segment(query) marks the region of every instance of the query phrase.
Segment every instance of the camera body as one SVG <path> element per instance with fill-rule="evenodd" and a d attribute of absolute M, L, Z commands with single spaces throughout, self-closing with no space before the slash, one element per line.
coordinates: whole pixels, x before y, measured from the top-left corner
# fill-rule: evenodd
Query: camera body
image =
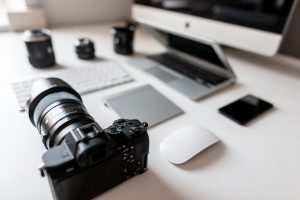
<path fill-rule="evenodd" d="M 26 105 L 30 121 L 37 129 L 45 146 L 48 150 L 42 157 L 43 163 L 40 167 L 41 176 L 47 175 L 54 199 L 61 200 L 83 200 L 90 199 L 102 193 L 137 174 L 143 173 L 147 168 L 147 159 L 149 148 L 149 139 L 147 131 L 148 124 L 135 119 L 131 120 L 121 119 L 115 121 L 110 127 L 103 129 L 99 126 L 88 112 L 84 105 L 80 96 L 72 87 L 62 80 L 55 78 L 38 79 L 32 86 L 31 96 Z"/>
<path fill-rule="evenodd" d="M 104 130 L 96 123 L 91 123 L 70 131 L 65 137 L 65 142 L 48 150 L 43 156 L 43 166 L 40 168 L 42 175 L 47 174 L 54 198 L 67 200 L 68 199 L 90 199 L 120 183 L 136 175 L 144 172 L 147 168 L 147 159 L 149 147 L 149 140 L 147 132 L 147 124 L 136 120 L 131 120 L 119 119 L 113 123 L 113 125 Z"/>

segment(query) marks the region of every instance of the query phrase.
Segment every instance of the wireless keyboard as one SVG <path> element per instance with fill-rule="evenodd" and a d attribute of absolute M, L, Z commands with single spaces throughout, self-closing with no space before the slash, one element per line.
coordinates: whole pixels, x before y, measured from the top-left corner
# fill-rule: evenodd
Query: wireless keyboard
<path fill-rule="evenodd" d="M 49 74 L 45 76 L 36 78 L 29 79 L 12 83 L 12 87 L 19 105 L 19 110 L 24 112 L 26 101 L 30 98 L 31 88 L 34 81 L 41 78 L 51 77 L 55 77 L 59 78 L 63 80 L 69 84 L 78 92 L 82 94 L 90 93 L 94 91 L 100 90 L 133 81 L 133 79 L 121 66 L 114 62 L 104 62 L 99 64 L 91 66 L 79 68 L 65 70 L 60 72 Z"/>

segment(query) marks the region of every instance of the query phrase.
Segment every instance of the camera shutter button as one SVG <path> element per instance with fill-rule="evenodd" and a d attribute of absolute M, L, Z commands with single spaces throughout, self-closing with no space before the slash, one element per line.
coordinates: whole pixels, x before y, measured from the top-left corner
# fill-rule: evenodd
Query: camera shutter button
<path fill-rule="evenodd" d="M 113 123 L 119 123 L 117 124 L 125 122 L 125 119 L 121 119 L 123 118 L 117 120 Z"/>
<path fill-rule="evenodd" d="M 132 126 L 131 129 L 133 132 L 138 132 L 139 130 L 139 128 L 135 126 Z"/>

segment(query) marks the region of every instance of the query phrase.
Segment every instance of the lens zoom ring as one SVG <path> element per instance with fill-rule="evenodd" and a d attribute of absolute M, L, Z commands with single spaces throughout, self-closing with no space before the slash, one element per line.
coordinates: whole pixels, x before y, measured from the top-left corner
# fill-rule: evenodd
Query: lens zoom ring
<path fill-rule="evenodd" d="M 33 118 L 34 120 L 35 126 L 37 126 L 37 122 L 39 117 L 45 109 L 53 103 L 60 100 L 74 100 L 80 102 L 82 101 L 77 97 L 74 95 L 67 92 L 56 92 L 58 93 L 53 93 L 48 95 L 41 100 L 37 105 L 35 109 Z"/>

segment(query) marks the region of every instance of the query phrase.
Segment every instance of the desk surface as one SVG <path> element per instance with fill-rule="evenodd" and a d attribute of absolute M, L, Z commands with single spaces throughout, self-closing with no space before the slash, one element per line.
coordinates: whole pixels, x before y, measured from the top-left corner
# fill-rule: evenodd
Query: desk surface
<path fill-rule="evenodd" d="M 1 68 L 0 79 L 1 96 L 0 111 L 1 130 L 0 149 L 1 164 L 0 169 L 0 199 L 52 199 L 47 179 L 40 177 L 37 168 L 45 149 L 36 130 L 30 123 L 26 114 L 18 112 L 14 97 L 9 84 L 11 81 L 63 68 L 84 67 L 89 62 L 79 61 L 73 53 L 72 41 L 78 36 L 89 36 L 95 41 L 98 59 L 94 62 L 113 59 L 121 62 L 136 80 L 135 82 L 83 96 L 83 100 L 89 111 L 103 127 L 109 126 L 112 120 L 108 111 L 101 110 L 101 101 L 105 96 L 148 83 L 171 99 L 184 110 L 185 114 L 149 129 L 150 141 L 149 170 L 144 174 L 125 182 L 100 196 L 99 199 L 121 199 L 125 200 L 156 199 L 183 199 L 220 200 L 229 199 L 234 200 L 241 199 L 245 200 L 262 199 L 283 200 L 281 199 L 300 200 L 300 125 L 299 121 L 300 105 L 300 62 L 283 57 L 267 58 L 232 50 L 225 50 L 229 60 L 238 77 L 237 84 L 199 102 L 193 102 L 165 85 L 159 81 L 125 64 L 126 57 L 115 55 L 112 50 L 112 41 L 110 35 L 110 25 L 93 25 L 89 26 L 61 28 L 53 30 L 53 39 L 57 62 L 63 67 L 46 70 L 40 70 L 30 67 L 27 61 L 25 48 L 18 33 L 6 33 L 0 34 L 0 64 Z M 190 123 L 195 123 L 208 129 L 218 136 L 222 142 L 198 155 L 188 163 L 178 166 L 172 165 L 162 157 L 159 151 L 159 144 L 168 135 L 179 128 Z M 252 93 L 273 103 L 277 108 L 245 127 L 236 124 L 219 114 L 217 109 L 226 104 L 248 93 Z M 137 35 L 135 46 L 137 56 L 159 52 L 165 49 L 150 36 L 140 30 Z"/>

